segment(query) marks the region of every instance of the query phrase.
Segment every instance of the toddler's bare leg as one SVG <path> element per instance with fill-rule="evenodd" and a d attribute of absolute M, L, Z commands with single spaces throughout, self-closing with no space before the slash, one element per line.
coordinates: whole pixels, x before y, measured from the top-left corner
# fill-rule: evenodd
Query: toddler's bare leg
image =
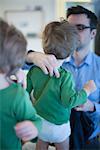
<path fill-rule="evenodd" d="M 66 139 L 66 140 L 60 143 L 55 143 L 56 150 L 69 150 L 69 138 Z"/>
<path fill-rule="evenodd" d="M 43 141 L 39 139 L 38 140 L 36 144 L 36 150 L 48 150 L 49 144 L 48 142 Z"/>

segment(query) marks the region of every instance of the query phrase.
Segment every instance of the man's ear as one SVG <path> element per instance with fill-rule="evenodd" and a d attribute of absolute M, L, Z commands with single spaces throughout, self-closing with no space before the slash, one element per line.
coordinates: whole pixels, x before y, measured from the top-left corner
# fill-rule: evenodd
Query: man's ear
<path fill-rule="evenodd" d="M 91 39 L 94 39 L 96 35 L 97 31 L 98 30 L 94 29 L 91 31 Z"/>

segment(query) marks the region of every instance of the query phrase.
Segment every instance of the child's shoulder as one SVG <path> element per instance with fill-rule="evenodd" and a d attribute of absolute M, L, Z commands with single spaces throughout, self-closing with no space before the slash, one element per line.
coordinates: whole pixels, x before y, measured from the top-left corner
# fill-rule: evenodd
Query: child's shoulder
<path fill-rule="evenodd" d="M 32 67 L 31 67 L 28 73 L 39 72 L 43 72 L 39 67 L 35 66 L 34 66 Z"/>
<path fill-rule="evenodd" d="M 26 101 L 24 100 L 29 99 L 29 95 L 27 91 L 22 87 L 21 83 L 14 83 L 13 86 L 13 94 L 17 102 L 19 101 L 20 104 L 20 100 L 22 101 Z"/>
<path fill-rule="evenodd" d="M 17 93 L 20 95 L 22 95 L 26 93 L 26 90 L 22 87 L 21 83 L 13 83 L 13 92 L 14 90 L 16 94 Z"/>
<path fill-rule="evenodd" d="M 71 72 L 69 70 L 65 69 L 62 67 L 59 68 L 60 75 L 60 79 L 62 82 L 66 82 L 72 80 L 73 80 L 73 76 Z"/>
<path fill-rule="evenodd" d="M 71 72 L 67 69 L 65 69 L 62 65 L 59 69 L 60 74 L 67 76 L 70 76 L 71 74 Z"/>

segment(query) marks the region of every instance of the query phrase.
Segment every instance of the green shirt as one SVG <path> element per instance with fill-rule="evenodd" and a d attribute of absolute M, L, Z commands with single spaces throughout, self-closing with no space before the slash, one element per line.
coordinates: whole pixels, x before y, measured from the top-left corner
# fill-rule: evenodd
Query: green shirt
<path fill-rule="evenodd" d="M 74 82 L 72 76 L 70 72 L 66 71 L 62 68 L 61 67 L 59 68 L 60 76 L 59 78 L 54 77 L 56 76 L 50 77 L 49 75 L 45 75 L 38 67 L 35 67 L 31 68 L 27 76 L 27 90 L 30 94 L 33 88 L 34 89 L 34 93 L 35 101 L 34 106 L 36 109 L 38 114 L 45 119 L 52 123 L 60 125 L 60 124 L 67 123 L 69 119 L 71 110 L 72 108 L 85 103 L 87 99 L 87 95 L 85 91 L 83 90 L 76 92 L 74 87 Z"/>
<path fill-rule="evenodd" d="M 20 139 L 16 136 L 14 128 L 17 123 L 21 121 L 28 120 L 32 121 L 36 126 L 39 129 L 41 125 L 41 120 L 39 116 L 36 113 L 35 109 L 34 109 L 32 104 L 29 98 L 29 94 L 22 88 L 20 84 L 13 83 L 8 87 L 4 89 L 0 90 L 0 150 L 21 150 L 21 143 Z"/>

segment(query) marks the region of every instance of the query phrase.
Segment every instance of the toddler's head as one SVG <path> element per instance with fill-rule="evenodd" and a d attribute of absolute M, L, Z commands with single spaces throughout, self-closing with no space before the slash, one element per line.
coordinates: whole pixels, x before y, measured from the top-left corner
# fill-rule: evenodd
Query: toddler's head
<path fill-rule="evenodd" d="M 79 41 L 79 37 L 78 32 L 75 26 L 69 24 L 67 21 L 63 20 L 64 21 L 58 22 L 59 21 L 52 22 L 46 25 L 46 26 L 43 32 L 42 37 L 42 41 L 44 52 L 47 54 L 51 54 L 55 55 L 57 59 L 64 59 L 68 57 L 71 53 L 73 53 L 74 50 L 76 50 L 80 42 Z"/>
<path fill-rule="evenodd" d="M 9 76 L 16 73 L 17 70 L 18 72 L 18 70 L 23 64 L 25 58 L 26 48 L 27 43 L 25 38 L 22 33 L 13 26 L 8 24 L 7 22 L 1 19 L 0 20 L 0 72 L 6 74 L 6 76 Z"/>

